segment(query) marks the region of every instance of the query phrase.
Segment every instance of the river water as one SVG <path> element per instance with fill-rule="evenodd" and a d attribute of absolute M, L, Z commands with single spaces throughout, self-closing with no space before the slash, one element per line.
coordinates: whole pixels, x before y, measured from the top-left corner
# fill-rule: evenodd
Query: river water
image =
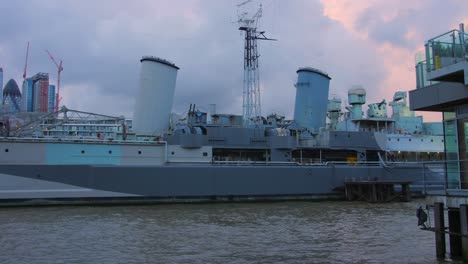
<path fill-rule="evenodd" d="M 0 208 L 0 263 L 436 263 L 434 236 L 432 232 L 419 230 L 416 225 L 415 209 L 424 201 L 405 203 L 372 204 L 357 202 L 301 202 L 195 204 L 149 205 L 141 206 L 72 206 L 8 208 Z"/>

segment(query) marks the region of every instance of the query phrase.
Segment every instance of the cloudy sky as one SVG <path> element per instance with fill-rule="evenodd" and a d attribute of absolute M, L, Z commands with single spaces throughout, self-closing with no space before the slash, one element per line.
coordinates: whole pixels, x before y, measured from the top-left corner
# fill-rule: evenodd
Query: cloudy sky
<path fill-rule="evenodd" d="M 52 83 L 56 83 L 56 68 L 45 52 L 47 48 L 58 60 L 63 59 L 62 85 L 61 89 L 62 103 L 69 108 L 106 114 L 132 116 L 135 93 L 138 87 L 139 59 L 144 55 L 158 56 L 173 61 L 179 68 L 174 105 L 174 112 L 183 113 L 190 103 L 196 103 L 201 110 L 208 110 L 209 104 L 216 104 L 218 112 L 242 114 L 243 38 L 237 28 L 237 5 L 241 0 L 140 0 L 136 1 L 114 0 L 44 0 L 16 1 L 0 0 L 0 65 L 4 70 L 4 83 L 11 77 L 21 83 L 27 41 L 31 42 L 28 76 L 38 72 L 50 72 Z M 311 66 L 325 71 L 332 77 L 330 92 L 346 101 L 346 93 L 351 86 L 359 84 L 367 89 L 368 102 L 377 102 L 384 98 L 390 101 L 395 91 L 407 91 L 415 88 L 414 59 L 416 53 L 423 50 L 425 40 L 455 28 L 462 22 L 468 25 L 468 3 L 464 0 L 263 0 L 263 16 L 258 27 L 280 41 L 259 42 L 261 71 L 262 114 L 276 112 L 292 118 L 294 105 L 296 72 L 298 67 Z M 425 115 L 426 120 L 439 120 L 440 114 Z M 256 11 L 259 1 L 248 4 L 252 11 Z"/>

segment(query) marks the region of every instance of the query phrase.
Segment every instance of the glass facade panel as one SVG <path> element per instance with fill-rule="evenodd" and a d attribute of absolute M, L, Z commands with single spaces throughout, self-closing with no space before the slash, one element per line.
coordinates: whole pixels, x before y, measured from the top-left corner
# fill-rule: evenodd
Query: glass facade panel
<path fill-rule="evenodd" d="M 34 92 L 33 81 L 31 78 L 27 78 L 23 83 L 22 89 L 23 109 L 26 112 L 33 112 L 33 100 Z"/>
<path fill-rule="evenodd" d="M 457 121 L 458 139 L 460 166 L 459 165 L 460 170 L 460 174 L 461 184 L 462 189 L 468 189 L 468 154 L 467 152 L 468 148 L 467 143 L 468 145 L 468 117 L 464 117 L 466 118 L 459 118 Z"/>
<path fill-rule="evenodd" d="M 458 148 L 457 129 L 457 125 L 455 117 L 455 113 L 451 112 L 443 112 L 444 133 L 445 153 L 446 157 L 447 187 L 449 189 L 460 189 L 460 177 Z"/>
<path fill-rule="evenodd" d="M 423 62 L 418 62 L 416 65 L 416 79 L 417 89 L 421 88 L 434 84 L 439 83 L 435 81 L 428 81 L 427 76 L 427 68 L 426 61 L 421 61 Z"/>
<path fill-rule="evenodd" d="M 48 102 L 48 112 L 54 112 L 56 110 L 55 107 L 56 102 L 55 99 L 55 85 L 49 85 Z"/>

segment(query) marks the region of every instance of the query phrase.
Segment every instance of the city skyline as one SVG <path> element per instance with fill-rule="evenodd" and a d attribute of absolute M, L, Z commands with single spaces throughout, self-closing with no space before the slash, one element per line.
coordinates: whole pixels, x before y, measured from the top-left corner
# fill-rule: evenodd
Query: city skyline
<path fill-rule="evenodd" d="M 48 72 L 52 83 L 57 83 L 57 70 L 44 51 L 49 49 L 64 65 L 60 90 L 63 104 L 72 109 L 132 117 L 135 92 L 138 86 L 139 59 L 145 55 L 158 56 L 172 61 L 181 68 L 177 79 L 174 112 L 183 113 L 190 103 L 196 103 L 203 110 L 208 110 L 208 104 L 216 104 L 218 112 L 241 114 L 242 108 L 243 38 L 237 28 L 236 1 L 139 1 L 136 5 L 122 1 L 101 1 L 91 7 L 84 1 L 63 3 L 59 1 L 24 1 L 5 3 L 5 14 L 0 21 L 11 26 L 0 28 L 3 38 L 0 42 L 0 62 L 4 72 L 4 81 L 13 78 L 21 84 L 27 41 L 31 43 L 28 77 L 37 72 Z M 357 84 L 367 89 L 368 103 L 379 102 L 383 99 L 391 100 L 394 92 L 415 89 L 414 59 L 417 52 L 422 51 L 426 40 L 451 28 L 457 28 L 460 22 L 468 23 L 468 7 L 461 1 L 366 1 L 271 1 L 263 1 L 263 16 L 260 20 L 259 29 L 267 31 L 268 35 L 280 41 L 271 43 L 259 43 L 262 110 L 264 115 L 274 112 L 293 118 L 296 72 L 299 67 L 310 66 L 327 72 L 331 76 L 330 94 L 337 94 L 345 104 L 347 90 Z M 425 121 L 440 121 L 440 114 L 425 114 Z M 16 12 L 27 14 L 23 20 L 9 19 Z M 252 11 L 257 10 L 259 1 L 253 1 Z"/>

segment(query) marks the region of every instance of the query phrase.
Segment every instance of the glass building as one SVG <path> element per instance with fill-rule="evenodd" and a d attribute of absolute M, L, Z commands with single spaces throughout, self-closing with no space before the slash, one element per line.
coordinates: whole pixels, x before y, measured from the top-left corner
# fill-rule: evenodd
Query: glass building
<path fill-rule="evenodd" d="M 32 78 L 27 78 L 27 79 L 23 81 L 22 90 L 23 107 L 23 111 L 28 112 L 33 112 L 33 102 L 34 95 L 33 82 Z"/>
<path fill-rule="evenodd" d="M 3 70 L 0 66 L 0 102 L 4 101 L 3 100 Z"/>
<path fill-rule="evenodd" d="M 426 208 L 433 208 L 436 251 L 437 257 L 441 259 L 446 257 L 446 233 L 448 233 L 450 249 L 450 258 L 461 258 L 468 262 L 468 129 L 468 37 L 463 23 L 461 23 L 459 29 L 455 29 L 433 38 L 425 42 L 426 60 L 416 65 L 417 79 L 417 89 L 410 91 L 411 110 L 441 112 L 443 117 L 445 157 L 446 157 L 443 183 L 446 189 L 441 191 L 431 190 L 426 192 Z M 431 169 L 432 164 L 423 164 L 424 170 Z M 445 225 L 445 218 L 448 218 L 448 226 Z"/>
<path fill-rule="evenodd" d="M 48 112 L 53 112 L 57 109 L 55 109 L 56 99 L 55 85 L 49 85 L 48 98 Z"/>
<path fill-rule="evenodd" d="M 27 78 L 23 83 L 22 88 L 22 96 L 23 104 L 22 109 L 26 112 L 50 112 L 54 111 L 56 101 L 55 96 L 55 85 L 49 85 L 49 75 L 46 73 L 38 73 L 31 78 Z"/>
<path fill-rule="evenodd" d="M 417 89 L 410 92 L 411 110 L 442 112 L 443 116 L 444 138 L 446 162 L 445 171 L 447 190 L 468 189 L 468 75 L 468 35 L 464 31 L 464 26 L 459 30 L 452 30 L 427 41 L 425 45 L 426 51 L 426 60 L 416 64 Z"/>
<path fill-rule="evenodd" d="M 18 86 L 15 80 L 14 79 L 10 79 L 6 84 L 4 89 L 3 90 L 3 98 L 2 102 L 6 107 L 6 111 L 14 113 L 14 112 L 18 112 L 21 111 L 22 101 L 22 96 Z"/>
<path fill-rule="evenodd" d="M 33 97 L 34 99 L 34 107 L 33 105 L 34 112 L 48 112 L 49 102 L 48 104 L 49 96 L 49 75 L 46 73 L 38 73 L 32 77 L 33 81 L 34 93 Z"/>

